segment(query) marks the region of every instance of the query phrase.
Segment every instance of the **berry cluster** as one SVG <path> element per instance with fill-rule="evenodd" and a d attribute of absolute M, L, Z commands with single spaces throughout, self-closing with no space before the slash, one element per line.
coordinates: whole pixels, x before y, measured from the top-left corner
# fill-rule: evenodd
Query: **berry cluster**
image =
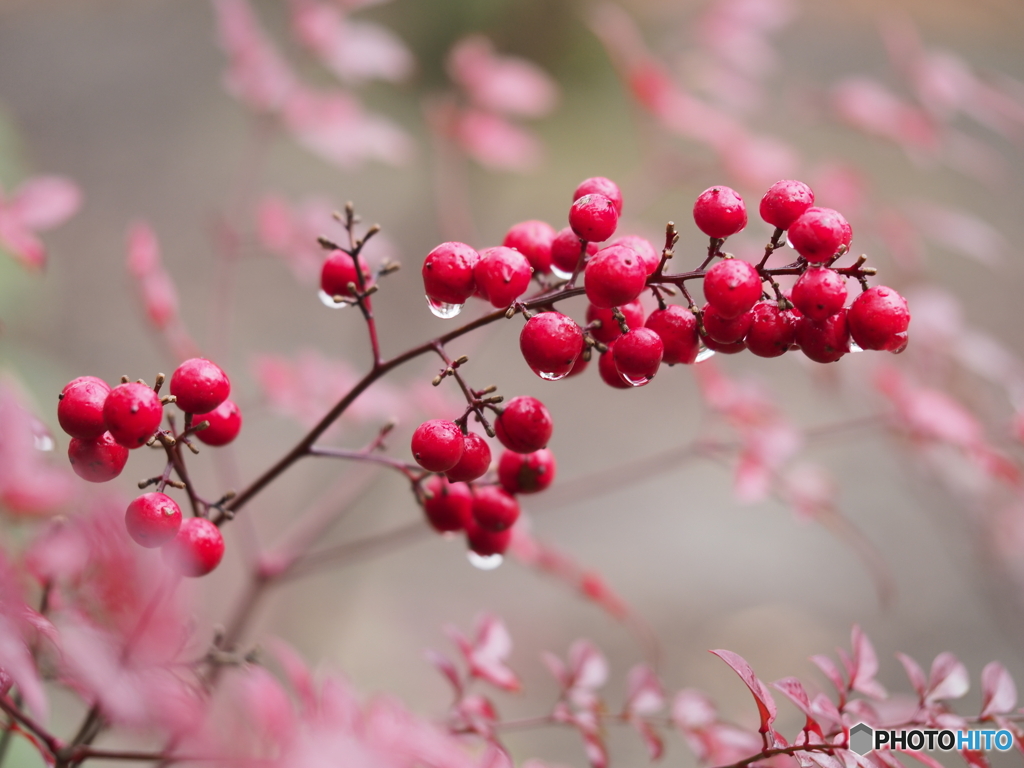
<path fill-rule="evenodd" d="M 83 479 L 96 483 L 112 480 L 123 471 L 130 451 L 147 444 L 166 450 L 168 461 L 163 474 L 140 483 L 140 488 L 156 484 L 158 491 L 143 494 L 129 504 L 124 518 L 130 538 L 145 548 L 162 547 L 165 559 L 186 576 L 201 576 L 215 569 L 223 554 L 224 542 L 218 527 L 204 516 L 183 519 L 181 509 L 174 500 L 163 492 L 167 486 L 186 487 L 180 445 L 196 450 L 189 438 L 193 435 L 210 446 L 222 446 L 233 441 L 241 429 L 241 412 L 228 398 L 231 383 L 222 369 L 207 359 L 195 358 L 183 362 L 170 377 L 170 397 L 159 396 L 165 377 L 159 375 L 154 386 L 126 380 L 112 388 L 106 382 L 91 376 L 76 378 L 63 388 L 57 409 L 59 425 L 72 438 L 67 452 L 73 469 Z M 185 414 L 185 430 L 176 432 L 173 417 L 168 414 L 169 430 L 160 430 L 165 405 L 173 403 Z M 177 472 L 182 481 L 171 480 L 171 472 Z"/>

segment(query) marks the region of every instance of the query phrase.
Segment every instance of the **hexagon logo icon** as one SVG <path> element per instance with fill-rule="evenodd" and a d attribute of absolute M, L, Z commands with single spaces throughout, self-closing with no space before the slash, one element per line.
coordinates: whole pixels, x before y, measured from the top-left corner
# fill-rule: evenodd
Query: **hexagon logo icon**
<path fill-rule="evenodd" d="M 849 745 L 851 750 L 862 756 L 873 749 L 873 729 L 864 723 L 859 723 L 850 729 Z"/>

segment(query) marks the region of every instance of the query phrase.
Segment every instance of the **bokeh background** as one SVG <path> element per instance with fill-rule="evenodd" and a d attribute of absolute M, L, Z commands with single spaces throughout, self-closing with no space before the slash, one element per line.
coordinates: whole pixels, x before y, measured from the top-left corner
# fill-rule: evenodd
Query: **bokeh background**
<path fill-rule="evenodd" d="M 84 190 L 81 213 L 45 238 L 51 255 L 44 274 L 30 274 L 9 258 L 0 259 L 0 358 L 56 433 L 55 394 L 74 375 L 151 377 L 177 362 L 146 321 L 125 266 L 125 229 L 138 218 L 152 224 L 178 289 L 183 320 L 199 346 L 227 369 L 246 420 L 241 440 L 229 453 L 206 452 L 191 463 L 203 488 L 238 487 L 267 466 L 302 434 L 302 425 L 269 407 L 253 371 L 259 353 L 290 357 L 312 350 L 360 369 L 368 359 L 364 328 L 355 311 L 330 311 L 256 237 L 254 205 L 268 191 L 294 201 L 317 194 L 339 207 L 348 199 L 387 235 L 375 258 L 387 252 L 405 265 L 374 298 L 384 351 L 394 353 L 453 326 L 427 314 L 417 273 L 424 254 L 452 234 L 437 213 L 458 206 L 466 240 L 479 247 L 498 244 L 511 223 L 533 217 L 563 226 L 571 192 L 582 178 L 603 174 L 620 182 L 627 202 L 623 227 L 656 238 L 668 219 L 680 223 L 679 268 L 699 262 L 704 244 L 689 217 L 694 196 L 713 183 L 730 183 L 755 205 L 764 189 L 728 176 L 707 149 L 667 133 L 634 104 L 588 23 L 589 3 L 548 0 L 396 0 L 358 12 L 393 29 L 416 57 L 415 74 L 400 84 L 374 83 L 358 91 L 369 109 L 386 115 L 408 132 L 415 150 L 406 164 L 337 168 L 260 121 L 226 94 L 213 9 L 199 0 L 5 0 L 0 3 L 0 181 L 8 190 L 33 173 L 67 174 Z M 455 343 L 449 352 L 471 354 L 466 373 L 475 384 L 543 398 L 554 415 L 559 478 L 549 495 L 525 500 L 534 533 L 601 573 L 660 639 L 660 669 L 670 687 L 703 687 L 739 722 L 755 723 L 756 711 L 738 679 L 706 649 L 727 648 L 743 654 L 766 681 L 792 674 L 824 688 L 807 657 L 847 643 L 851 624 L 860 623 L 874 640 L 888 687 L 909 690 L 892 652 L 905 651 L 926 664 L 941 650 L 957 651 L 976 680 L 985 662 L 998 658 L 1023 680 L 1021 603 L 980 542 L 977 512 L 920 470 L 912 452 L 876 425 L 810 442 L 801 455 L 831 470 L 838 482 L 839 509 L 877 549 L 889 572 L 895 596 L 883 606 L 870 573 L 849 543 L 772 499 L 749 505 L 734 500 L 730 462 L 682 461 L 638 483 L 619 473 L 611 488 L 584 481 L 688 443 L 700 434 L 730 434 L 709 423 L 691 369 L 665 369 L 649 387 L 625 392 L 608 389 L 595 373 L 553 385 L 534 377 L 517 354 L 518 318 Z M 1024 105 L 1024 5 L 1014 0 L 796 2 L 785 6 L 790 20 L 770 35 L 775 66 L 766 70 L 761 103 L 742 116 L 755 130 L 780 137 L 799 149 L 808 179 L 839 161 L 868 181 L 874 213 L 922 198 L 981 217 L 1000 232 L 1004 251 L 986 263 L 933 243 L 914 272 L 870 235 L 854 242 L 898 289 L 936 283 L 961 300 L 965 320 L 1021 355 L 1023 268 L 1014 245 L 1024 239 L 1022 131 L 1009 139 L 966 122 L 961 131 L 998 153 L 1000 177 L 987 182 L 852 130 L 830 115 L 827 89 L 847 75 L 861 72 L 899 89 L 879 28 L 894 17 L 915 25 L 927 46 L 954 52 L 979 73 L 1004 73 L 1006 88 Z M 524 676 L 525 694 L 498 699 L 506 718 L 541 713 L 556 692 L 538 657 L 544 648 L 562 653 L 576 637 L 593 638 L 612 659 L 611 701 L 618 700 L 627 668 L 645 657 L 634 633 L 565 586 L 511 561 L 490 573 L 469 566 L 460 543 L 426 536 L 411 545 L 282 586 L 262 606 L 247 642 L 280 635 L 315 663 L 345 672 L 364 693 L 395 692 L 420 711 L 440 715 L 448 695 L 442 679 L 421 657 L 425 647 L 449 650 L 443 624 L 468 628 L 483 610 L 502 615 L 516 642 L 511 664 Z M 530 125 L 544 145 L 543 164 L 526 174 L 485 169 L 429 135 L 424 107 L 452 89 L 443 62 L 454 42 L 481 32 L 503 53 L 529 58 L 553 75 L 562 93 L 557 110 Z M 291 470 L 227 528 L 228 556 L 216 573 L 193 586 L 200 634 L 223 620 L 241 591 L 254 539 L 270 544 L 301 512 L 344 486 L 348 466 L 310 460 Z M 871 355 L 853 355 L 824 371 L 793 355 L 766 361 L 744 355 L 716 362 L 731 376 L 756 379 L 794 422 L 810 428 L 877 413 L 881 404 L 870 385 Z M 697 82 L 704 33 L 696 23 L 710 2 L 637 0 L 622 4 L 682 83 Z M 421 513 L 401 480 L 382 474 L 326 542 L 342 542 L 412 521 Z M 510 741 L 517 755 L 584 765 L 575 734 L 550 730 L 517 734 Z M 258 16 L 304 78 L 327 83 L 331 78 L 290 40 L 284 3 L 257 2 Z M 429 408 L 420 393 L 437 366 L 431 360 L 406 366 L 388 380 L 392 396 Z M 373 411 L 368 418 L 345 418 L 330 439 L 352 448 L 363 444 L 386 417 Z M 638 764 L 644 759 L 634 733 L 612 735 L 614 764 Z M 130 495 L 135 480 L 157 470 L 155 459 L 135 454 L 117 486 Z M 390 449 L 402 458 L 418 415 L 406 403 Z M 762 246 L 769 228 L 753 216 L 738 249 Z M 992 439 L 1009 447 L 1006 401 L 985 411 L 1004 420 Z M 76 703 L 58 700 L 56 723 L 77 722 Z M 692 760 L 678 740 L 668 750 L 673 764 Z M 224 227 L 237 234 L 236 248 L 225 258 Z M 17 542 L 25 526 L 11 522 L 2 535 Z M 963 709 L 972 712 L 980 699 L 975 685 Z M 873 230 L 851 214 L 854 232 Z"/>

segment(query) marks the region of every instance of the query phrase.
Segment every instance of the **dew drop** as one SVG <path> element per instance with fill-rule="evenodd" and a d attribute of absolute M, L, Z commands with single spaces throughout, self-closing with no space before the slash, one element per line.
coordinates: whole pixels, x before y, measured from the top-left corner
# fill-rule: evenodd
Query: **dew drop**
<path fill-rule="evenodd" d="M 335 302 L 333 297 L 322 290 L 319 290 L 318 295 L 321 302 L 326 306 L 333 309 L 337 309 L 349 306 L 348 302 Z"/>
<path fill-rule="evenodd" d="M 635 378 L 620 373 L 623 379 L 624 380 L 633 387 L 638 387 L 643 386 L 650 382 L 653 377 L 648 377 L 646 376 Z"/>
<path fill-rule="evenodd" d="M 561 279 L 569 279 L 573 273 L 564 271 L 552 264 L 551 268 L 551 272 L 557 277 Z"/>
<path fill-rule="evenodd" d="M 849 342 L 849 353 L 863 352 L 865 350 L 861 347 L 851 338 Z"/>
<path fill-rule="evenodd" d="M 562 379 L 568 376 L 569 371 L 562 373 L 548 372 L 538 371 L 537 373 L 542 380 L 551 381 L 557 381 Z"/>
<path fill-rule="evenodd" d="M 709 359 L 715 355 L 715 350 L 709 348 L 702 342 L 700 345 L 699 351 L 695 359 L 696 364 Z"/>
<path fill-rule="evenodd" d="M 428 296 L 426 297 L 431 313 L 437 317 L 444 319 L 449 319 L 455 317 L 462 311 L 464 304 L 453 304 L 437 301 Z"/>
<path fill-rule="evenodd" d="M 467 554 L 469 562 L 475 567 L 481 570 L 493 570 L 499 567 L 502 563 L 504 558 L 501 554 L 486 555 L 481 555 L 469 550 Z"/>

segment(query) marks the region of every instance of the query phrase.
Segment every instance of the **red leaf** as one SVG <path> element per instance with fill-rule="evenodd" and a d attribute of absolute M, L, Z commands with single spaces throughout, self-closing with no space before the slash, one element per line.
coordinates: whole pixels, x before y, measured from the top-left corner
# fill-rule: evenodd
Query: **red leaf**
<path fill-rule="evenodd" d="M 1010 713 L 1017 704 L 1017 691 L 1012 677 L 1002 664 L 998 662 L 989 662 L 981 674 L 983 699 L 980 717 L 984 719 L 992 715 Z"/>
<path fill-rule="evenodd" d="M 641 736 L 647 749 L 650 760 L 655 761 L 659 760 L 663 756 L 664 750 L 664 744 L 660 735 L 653 725 L 647 721 L 640 718 L 631 718 L 630 722 Z"/>
<path fill-rule="evenodd" d="M 966 668 L 952 653 L 946 652 L 937 656 L 933 663 L 929 677 L 928 687 L 924 699 L 926 703 L 949 699 L 959 698 L 966 694 L 970 687 L 969 676 Z"/>
<path fill-rule="evenodd" d="M 731 667 L 741 678 L 753 695 L 758 706 L 760 718 L 760 725 L 759 732 L 763 734 L 771 732 L 771 724 L 776 716 L 776 705 L 770 693 L 761 681 L 756 677 L 748 663 L 739 654 L 726 650 L 720 649 L 711 651 Z"/>

